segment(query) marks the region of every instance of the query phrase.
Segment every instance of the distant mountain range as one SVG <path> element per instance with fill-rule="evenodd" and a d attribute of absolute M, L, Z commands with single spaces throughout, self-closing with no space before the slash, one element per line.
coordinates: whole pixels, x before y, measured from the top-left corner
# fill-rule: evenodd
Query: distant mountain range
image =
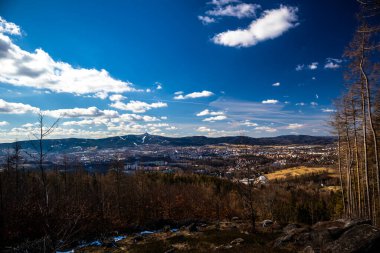
<path fill-rule="evenodd" d="M 253 138 L 254 137 L 240 136 L 218 137 L 213 138 L 202 136 L 176 137 L 168 137 L 146 134 L 139 135 L 130 135 L 113 137 L 98 139 L 81 139 L 77 138 L 55 139 L 44 140 L 44 146 L 49 148 L 54 152 L 59 152 L 65 150 L 72 150 L 79 147 L 84 148 L 97 147 L 97 149 L 113 148 L 132 147 L 147 145 L 178 146 L 197 146 L 221 144 L 261 145 L 290 145 L 294 144 L 303 145 L 325 145 L 334 143 L 337 139 L 332 136 L 319 136 L 297 135 L 287 135 L 275 137 Z M 20 141 L 22 148 L 32 148 L 37 145 L 37 141 L 33 140 L 28 141 Z M 0 149 L 11 147 L 13 143 L 0 143 Z"/>

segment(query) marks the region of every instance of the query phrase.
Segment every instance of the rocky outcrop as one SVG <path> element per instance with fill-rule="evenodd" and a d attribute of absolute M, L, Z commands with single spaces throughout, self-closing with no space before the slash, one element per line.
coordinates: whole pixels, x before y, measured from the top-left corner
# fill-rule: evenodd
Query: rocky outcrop
<path fill-rule="evenodd" d="M 372 225 L 369 220 L 338 220 L 336 221 L 319 222 L 312 226 L 302 226 L 298 224 L 290 224 L 284 227 L 282 235 L 273 242 L 273 246 L 276 248 L 285 248 L 295 250 L 302 252 L 337 252 L 341 253 L 358 252 L 380 252 L 380 230 Z"/>
<path fill-rule="evenodd" d="M 359 225 L 354 225 L 336 240 L 326 245 L 323 252 L 332 252 L 330 253 L 337 252 L 341 253 L 360 252 L 380 252 L 380 230 L 377 228 L 367 224 L 363 224 Z"/>

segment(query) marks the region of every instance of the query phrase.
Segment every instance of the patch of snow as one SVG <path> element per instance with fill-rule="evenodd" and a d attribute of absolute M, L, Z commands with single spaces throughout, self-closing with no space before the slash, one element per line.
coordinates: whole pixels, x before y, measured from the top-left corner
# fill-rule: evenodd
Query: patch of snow
<path fill-rule="evenodd" d="M 117 242 L 122 240 L 126 238 L 126 236 L 116 236 L 113 238 L 114 242 Z"/>
<path fill-rule="evenodd" d="M 148 235 L 153 234 L 156 232 L 150 231 L 143 231 L 139 233 L 141 234 L 139 235 Z"/>

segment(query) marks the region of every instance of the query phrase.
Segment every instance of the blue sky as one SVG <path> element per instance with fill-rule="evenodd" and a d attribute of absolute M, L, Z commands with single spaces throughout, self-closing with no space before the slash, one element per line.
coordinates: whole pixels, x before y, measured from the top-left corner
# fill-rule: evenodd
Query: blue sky
<path fill-rule="evenodd" d="M 36 113 L 40 110 L 46 115 L 47 123 L 60 116 L 59 126 L 51 137 L 55 138 L 72 137 L 98 138 L 108 136 L 145 133 L 173 136 L 202 135 L 210 136 L 245 135 L 257 137 L 292 134 L 329 135 L 327 122 L 333 109 L 332 100 L 342 92 L 344 61 L 341 56 L 345 47 L 351 39 L 356 24 L 355 15 L 357 7 L 354 1 L 273 1 L 223 0 L 173 0 L 83 1 L 65 0 L 51 1 L 3 0 L 0 4 L 0 141 L 4 142 L 30 138 L 36 119 Z"/>

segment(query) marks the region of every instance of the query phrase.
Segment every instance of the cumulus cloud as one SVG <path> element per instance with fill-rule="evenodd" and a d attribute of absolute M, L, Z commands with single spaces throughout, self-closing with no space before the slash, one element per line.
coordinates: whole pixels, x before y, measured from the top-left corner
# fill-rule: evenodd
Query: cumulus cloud
<path fill-rule="evenodd" d="M 213 116 L 224 115 L 224 112 L 220 111 L 211 111 L 207 109 L 206 109 L 202 111 L 195 115 L 198 116 L 204 116 L 211 115 Z"/>
<path fill-rule="evenodd" d="M 11 22 L 6 21 L 5 19 L 0 16 L 0 33 L 8 34 L 13 35 L 21 35 L 21 31 L 20 27 L 15 24 Z"/>
<path fill-rule="evenodd" d="M 293 130 L 299 129 L 304 127 L 304 126 L 303 124 L 293 123 L 291 124 L 289 124 L 286 128 L 286 129 Z"/>
<path fill-rule="evenodd" d="M 131 111 L 135 113 L 143 113 L 149 110 L 156 108 L 160 108 L 167 107 L 167 103 L 159 102 L 155 102 L 150 104 L 145 102 L 132 100 L 126 104 L 120 101 L 116 101 L 116 102 L 111 104 L 110 106 L 114 108 L 127 111 Z"/>
<path fill-rule="evenodd" d="M 235 47 L 246 47 L 253 46 L 260 42 L 265 40 L 277 38 L 290 29 L 298 25 L 297 20 L 298 20 L 297 13 L 298 9 L 294 7 L 282 6 L 277 9 L 268 10 L 264 11 L 261 17 L 255 20 L 245 29 L 230 30 L 225 32 L 220 33 L 214 36 L 212 40 L 214 43 L 226 46 Z"/>
<path fill-rule="evenodd" d="M 0 99 L 0 113 L 5 114 L 18 114 L 35 113 L 39 112 L 40 109 L 27 104 L 19 103 L 8 102 L 2 99 Z"/>
<path fill-rule="evenodd" d="M 120 94 L 114 94 L 110 96 L 109 95 L 109 100 L 113 102 L 118 101 L 120 101 L 126 99 L 126 97 Z"/>
<path fill-rule="evenodd" d="M 324 66 L 325 69 L 336 69 L 341 67 L 342 60 L 340 59 L 331 58 L 327 58 L 326 61 L 326 62 Z"/>
<path fill-rule="evenodd" d="M 210 117 L 203 119 L 203 121 L 208 122 L 212 122 L 219 121 L 227 119 L 228 118 L 224 115 L 220 115 L 216 116 Z"/>
<path fill-rule="evenodd" d="M 67 109 L 47 110 L 43 111 L 43 114 L 47 116 L 58 118 L 77 118 L 96 117 L 102 117 L 100 116 L 109 117 L 118 117 L 118 112 L 113 110 L 101 110 L 96 107 L 91 107 L 87 108 L 79 108 Z"/>
<path fill-rule="evenodd" d="M 191 99 L 205 97 L 209 97 L 214 95 L 214 93 L 209 91 L 204 90 L 200 92 L 195 92 L 185 95 L 184 95 L 181 93 L 177 93 L 174 97 L 174 99 L 179 100 L 187 99 Z"/>
<path fill-rule="evenodd" d="M 264 100 L 263 99 L 262 104 L 276 104 L 280 101 L 273 99 L 266 99 L 268 100 Z"/>
<path fill-rule="evenodd" d="M 5 34 L 19 34 L 19 28 L 11 23 L 5 22 L 1 18 L 0 23 L 0 82 L 16 86 L 21 86 L 47 90 L 58 93 L 71 93 L 77 95 L 93 95 L 104 99 L 110 93 L 119 93 L 137 91 L 131 83 L 119 80 L 114 78 L 104 69 L 87 68 L 75 67 L 66 62 L 54 60 L 49 54 L 42 49 L 37 49 L 33 52 L 29 52 L 20 48 Z"/>
<path fill-rule="evenodd" d="M 280 86 L 280 82 L 275 82 L 277 83 L 273 83 L 272 86 L 276 87 Z"/>

